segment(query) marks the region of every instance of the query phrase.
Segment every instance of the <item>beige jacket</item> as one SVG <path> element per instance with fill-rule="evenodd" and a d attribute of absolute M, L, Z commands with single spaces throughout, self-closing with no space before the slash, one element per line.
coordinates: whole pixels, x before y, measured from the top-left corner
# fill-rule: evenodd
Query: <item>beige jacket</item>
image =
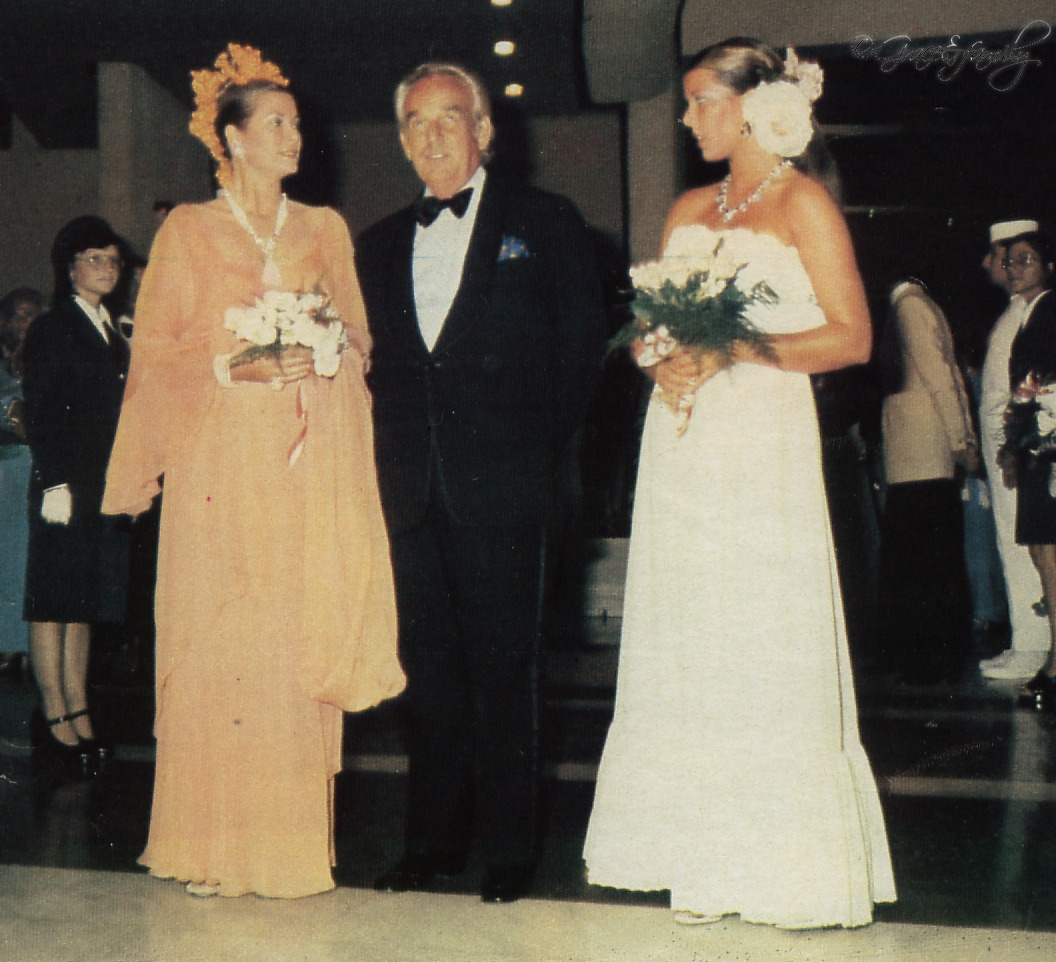
<path fill-rule="evenodd" d="M 884 398 L 882 413 L 883 447 L 886 478 L 889 484 L 954 477 L 956 455 L 976 440 L 971 418 L 969 400 L 956 361 L 952 335 L 942 311 L 921 286 L 912 282 L 899 285 L 892 293 L 892 310 L 888 323 L 896 323 L 902 349 L 904 377 L 900 391 Z"/>

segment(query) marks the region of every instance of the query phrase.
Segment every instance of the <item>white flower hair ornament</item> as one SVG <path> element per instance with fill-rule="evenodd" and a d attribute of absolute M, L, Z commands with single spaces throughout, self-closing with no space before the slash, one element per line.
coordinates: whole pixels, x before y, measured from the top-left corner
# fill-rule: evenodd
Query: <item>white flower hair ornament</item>
<path fill-rule="evenodd" d="M 810 103 L 797 85 L 784 80 L 762 84 L 744 94 L 742 104 L 743 116 L 760 146 L 768 152 L 786 158 L 797 157 L 805 150 L 813 134 Z"/>
<path fill-rule="evenodd" d="M 801 62 L 793 48 L 788 47 L 784 67 L 784 74 L 786 78 L 794 82 L 802 90 L 808 101 L 812 104 L 820 98 L 822 92 L 824 75 L 821 67 L 817 63 L 809 61 Z"/>
<path fill-rule="evenodd" d="M 805 150 L 813 135 L 812 104 L 821 95 L 823 72 L 816 63 L 799 61 L 793 49 L 789 48 L 783 75 L 771 82 L 764 82 L 743 94 L 742 113 L 752 132 L 763 149 L 779 156 L 789 158 L 798 156 Z"/>

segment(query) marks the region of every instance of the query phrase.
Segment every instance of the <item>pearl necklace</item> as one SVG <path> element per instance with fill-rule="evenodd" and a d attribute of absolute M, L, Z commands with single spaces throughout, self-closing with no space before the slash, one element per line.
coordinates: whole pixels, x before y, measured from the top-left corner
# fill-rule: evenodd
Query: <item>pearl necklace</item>
<path fill-rule="evenodd" d="M 729 223 L 737 215 L 745 212 L 750 205 L 758 201 L 769 184 L 787 167 L 791 164 L 791 159 L 783 159 L 776 164 L 751 194 L 740 204 L 736 208 L 730 209 L 727 205 L 726 201 L 732 175 L 732 171 L 728 173 L 721 183 L 717 199 L 717 206 L 724 223 Z"/>
<path fill-rule="evenodd" d="M 249 221 L 247 216 L 228 190 L 222 189 L 218 192 L 226 199 L 237 221 L 251 237 L 264 257 L 264 266 L 261 280 L 271 288 L 277 288 L 281 281 L 281 276 L 274 257 L 279 237 L 286 220 L 288 211 L 286 194 L 282 194 L 276 217 L 276 222 L 271 236 L 265 240 L 259 236 Z"/>

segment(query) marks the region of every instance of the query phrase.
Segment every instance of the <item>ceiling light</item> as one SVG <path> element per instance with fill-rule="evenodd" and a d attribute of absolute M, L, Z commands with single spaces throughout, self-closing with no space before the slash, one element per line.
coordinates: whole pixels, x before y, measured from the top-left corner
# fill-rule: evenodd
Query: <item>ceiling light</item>
<path fill-rule="evenodd" d="M 512 0 L 491 0 L 491 5 L 498 7 L 506 7 L 512 5 Z"/>
<path fill-rule="evenodd" d="M 514 53 L 515 49 L 515 45 L 512 41 L 506 40 L 502 40 L 495 43 L 493 49 L 495 54 L 501 56 L 508 56 Z"/>
<path fill-rule="evenodd" d="M 524 92 L 524 89 L 522 85 L 518 83 L 508 83 L 504 89 L 505 96 L 513 98 L 522 96 Z"/>

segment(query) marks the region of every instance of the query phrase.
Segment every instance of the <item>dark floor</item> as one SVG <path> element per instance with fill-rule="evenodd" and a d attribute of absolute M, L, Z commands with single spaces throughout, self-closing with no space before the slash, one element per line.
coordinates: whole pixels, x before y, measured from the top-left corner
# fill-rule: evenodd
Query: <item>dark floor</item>
<path fill-rule="evenodd" d="M 1056 931 L 1056 716 L 1017 707 L 1013 683 L 986 683 L 971 670 L 959 684 L 912 688 L 863 677 L 858 682 L 862 736 L 880 786 L 900 897 L 896 904 L 877 906 L 878 921 Z M 97 725 L 117 740 L 116 759 L 107 778 L 45 789 L 33 784 L 25 721 L 35 697 L 29 681 L 0 681 L 0 863 L 131 872 L 146 837 L 151 795 L 150 683 L 131 659 L 117 679 L 99 680 L 94 689 Z M 593 777 L 611 710 L 616 657 L 612 625 L 598 624 L 589 643 L 561 649 L 548 657 L 544 723 L 546 774 L 543 793 L 544 843 L 534 894 L 549 899 L 665 905 L 663 893 L 636 895 L 585 886 L 580 855 L 592 798 Z M 338 883 L 363 888 L 400 854 L 405 761 L 391 705 L 347 719 L 346 770 L 338 779 Z M 479 881 L 479 866 L 471 864 L 465 875 L 438 891 L 470 893 Z"/>

